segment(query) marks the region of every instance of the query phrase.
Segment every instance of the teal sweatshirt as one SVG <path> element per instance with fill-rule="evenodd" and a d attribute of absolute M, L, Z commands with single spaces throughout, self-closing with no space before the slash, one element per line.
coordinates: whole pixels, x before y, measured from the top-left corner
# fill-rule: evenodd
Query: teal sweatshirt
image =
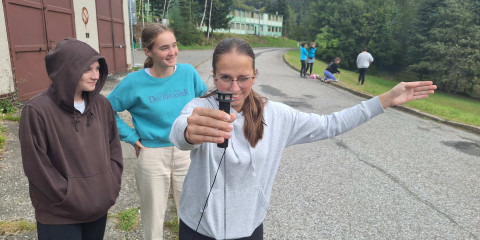
<path fill-rule="evenodd" d="M 196 97 L 201 96 L 206 92 L 207 88 L 205 84 L 193 66 L 186 64 L 177 64 L 177 69 L 171 76 L 164 78 L 155 78 L 146 73 L 144 69 L 131 73 L 122 80 L 107 97 L 111 104 L 116 116 L 120 139 L 133 145 L 140 139 L 144 147 L 159 147 L 174 146 L 169 140 L 169 136 L 173 122 L 179 115 L 184 106 L 191 100 Z M 121 112 L 127 110 L 132 115 L 133 128 L 128 125 L 118 116 L 117 112 Z"/>
<path fill-rule="evenodd" d="M 308 52 L 305 47 L 301 46 L 300 49 L 300 60 L 306 60 L 308 55 Z"/>

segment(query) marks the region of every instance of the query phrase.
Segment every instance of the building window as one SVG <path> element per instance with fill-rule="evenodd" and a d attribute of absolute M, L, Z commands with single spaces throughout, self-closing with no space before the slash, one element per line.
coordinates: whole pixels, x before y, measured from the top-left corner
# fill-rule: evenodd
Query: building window
<path fill-rule="evenodd" d="M 252 18 L 256 17 L 255 16 L 254 12 L 250 12 L 250 17 Z"/>
<path fill-rule="evenodd" d="M 230 28 L 233 29 L 235 29 L 235 23 L 231 23 L 231 24 Z"/>
<path fill-rule="evenodd" d="M 239 30 L 240 28 L 240 23 L 235 23 L 236 25 L 235 29 Z"/>
<path fill-rule="evenodd" d="M 241 25 L 242 29 L 240 30 L 245 30 L 245 24 L 243 24 Z"/>

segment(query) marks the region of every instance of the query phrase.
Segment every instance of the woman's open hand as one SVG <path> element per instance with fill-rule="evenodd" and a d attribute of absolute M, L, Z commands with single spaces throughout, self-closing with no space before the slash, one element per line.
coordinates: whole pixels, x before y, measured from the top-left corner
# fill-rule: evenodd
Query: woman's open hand
<path fill-rule="evenodd" d="M 384 109 L 388 108 L 388 107 L 405 103 L 411 101 L 426 98 L 431 94 L 433 94 L 437 86 L 432 84 L 434 83 L 430 81 L 419 81 L 415 82 L 401 82 L 393 88 L 387 92 L 379 95 L 379 99 Z"/>

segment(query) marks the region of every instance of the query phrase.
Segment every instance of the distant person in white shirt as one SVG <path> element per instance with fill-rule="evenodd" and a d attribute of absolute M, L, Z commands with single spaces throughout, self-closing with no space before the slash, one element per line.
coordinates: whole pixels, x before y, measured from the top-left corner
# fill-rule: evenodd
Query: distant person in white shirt
<path fill-rule="evenodd" d="M 367 52 L 367 48 L 363 48 L 361 53 L 357 56 L 357 61 L 356 61 L 358 69 L 359 69 L 359 76 L 357 85 L 364 85 L 365 77 L 366 72 L 370 65 L 374 60 L 371 54 Z"/>

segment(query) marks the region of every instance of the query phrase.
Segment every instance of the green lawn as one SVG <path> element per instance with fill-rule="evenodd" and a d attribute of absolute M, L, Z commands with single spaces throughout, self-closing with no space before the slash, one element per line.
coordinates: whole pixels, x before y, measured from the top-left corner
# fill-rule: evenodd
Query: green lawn
<path fill-rule="evenodd" d="M 407 103 L 405 105 L 450 121 L 464 123 L 476 126 L 480 126 L 480 100 L 454 95 L 452 95 L 437 91 L 437 92 L 428 98 Z M 373 95 L 378 95 L 389 90 L 401 80 L 401 77 L 397 76 L 373 76 L 367 72 L 365 83 L 363 87 L 357 85 L 358 73 L 341 69 L 341 62 L 340 64 L 340 70 L 342 73 L 340 76 L 340 84 L 354 90 Z M 291 64 L 300 70 L 300 57 L 299 50 L 293 50 L 285 53 L 285 59 Z M 313 73 L 322 74 L 326 67 L 327 63 L 317 60 L 314 65 Z"/>

